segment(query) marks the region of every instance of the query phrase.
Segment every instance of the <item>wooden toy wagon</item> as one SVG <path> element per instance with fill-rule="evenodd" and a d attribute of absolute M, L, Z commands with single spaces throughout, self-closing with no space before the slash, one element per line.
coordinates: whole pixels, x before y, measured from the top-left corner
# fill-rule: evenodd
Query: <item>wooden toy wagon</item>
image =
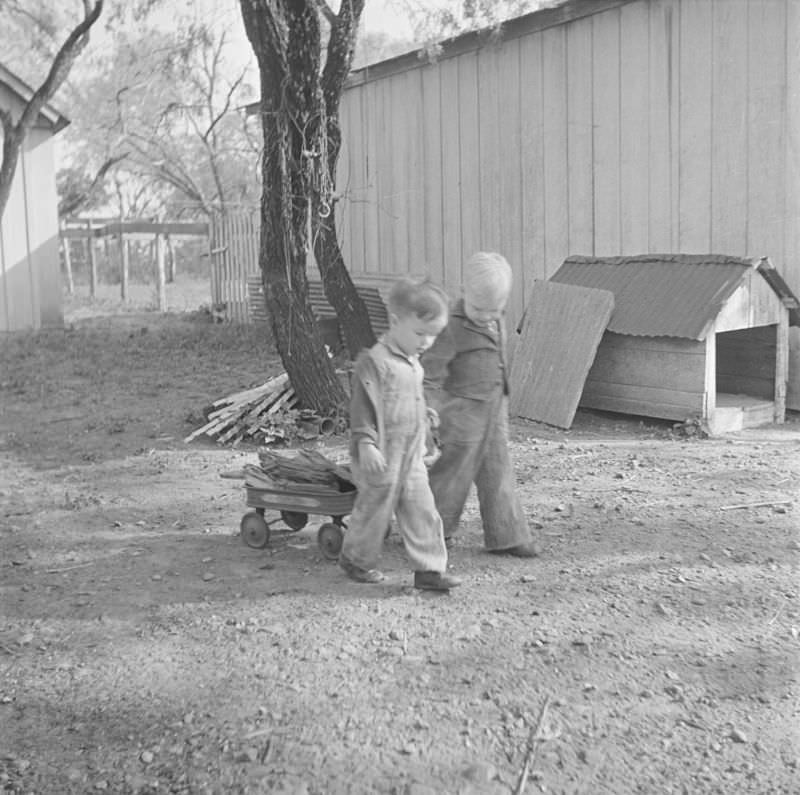
<path fill-rule="evenodd" d="M 272 525 L 282 521 L 292 532 L 305 528 L 310 514 L 330 516 L 330 521 L 322 524 L 317 531 L 317 541 L 323 555 L 330 560 L 337 559 L 342 546 L 345 523 L 343 518 L 351 513 L 357 492 L 347 467 L 340 465 L 313 451 L 301 450 L 291 457 L 281 455 L 262 449 L 259 453 L 260 466 L 247 465 L 239 472 L 227 476 L 245 479 L 246 503 L 251 510 L 242 517 L 240 524 L 240 536 L 248 546 L 258 549 L 266 548 L 269 544 Z M 267 510 L 278 512 L 278 516 L 272 519 L 267 518 Z"/>

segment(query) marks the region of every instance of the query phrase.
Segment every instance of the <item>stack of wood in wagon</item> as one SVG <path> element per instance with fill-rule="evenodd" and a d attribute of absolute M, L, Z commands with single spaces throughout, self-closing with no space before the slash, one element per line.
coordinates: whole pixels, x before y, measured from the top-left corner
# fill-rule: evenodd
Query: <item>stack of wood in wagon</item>
<path fill-rule="evenodd" d="M 349 465 L 338 463 L 316 451 L 301 449 L 291 456 L 275 453 L 266 448 L 260 448 L 258 452 L 259 464 L 247 464 L 241 470 L 248 487 L 275 489 L 286 488 L 295 492 L 302 491 L 305 486 L 310 493 L 321 494 L 328 490 L 332 493 L 348 492 L 355 489 Z"/>

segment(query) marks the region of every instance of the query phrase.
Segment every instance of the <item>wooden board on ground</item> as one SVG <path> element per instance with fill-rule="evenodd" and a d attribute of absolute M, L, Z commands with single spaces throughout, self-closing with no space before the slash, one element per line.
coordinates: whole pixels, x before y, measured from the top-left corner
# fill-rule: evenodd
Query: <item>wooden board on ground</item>
<path fill-rule="evenodd" d="M 521 334 L 516 346 L 511 376 L 510 414 L 564 428 L 571 426 L 587 376 L 599 344 L 613 311 L 614 295 L 609 291 L 542 281 L 536 281 L 530 294 L 521 326 Z"/>

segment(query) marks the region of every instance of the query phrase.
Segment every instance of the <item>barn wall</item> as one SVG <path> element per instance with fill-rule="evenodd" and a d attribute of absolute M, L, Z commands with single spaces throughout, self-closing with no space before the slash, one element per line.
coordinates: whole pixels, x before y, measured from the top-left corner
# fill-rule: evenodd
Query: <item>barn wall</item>
<path fill-rule="evenodd" d="M 576 0 L 559 10 L 543 11 L 504 26 L 506 38 L 498 44 L 473 38 L 471 47 L 456 40 L 433 64 L 409 56 L 357 73 L 343 99 L 344 144 L 339 188 L 345 195 L 339 206 L 344 255 L 353 272 L 389 274 L 428 270 L 452 292 L 459 290 L 462 260 L 478 247 L 504 251 L 516 271 L 510 322 L 518 322 L 531 281 L 548 278 L 569 254 L 608 255 L 670 252 L 768 256 L 796 294 L 800 294 L 800 46 L 800 3 L 796 0 L 592 0 Z M 790 374 L 800 403 L 800 350 L 794 345 Z"/>
<path fill-rule="evenodd" d="M 587 377 L 580 403 L 582 407 L 682 420 L 692 415 L 703 416 L 706 405 L 705 374 L 706 362 L 706 342 L 664 337 L 639 337 L 606 332 L 603 336 L 593 364 Z"/>

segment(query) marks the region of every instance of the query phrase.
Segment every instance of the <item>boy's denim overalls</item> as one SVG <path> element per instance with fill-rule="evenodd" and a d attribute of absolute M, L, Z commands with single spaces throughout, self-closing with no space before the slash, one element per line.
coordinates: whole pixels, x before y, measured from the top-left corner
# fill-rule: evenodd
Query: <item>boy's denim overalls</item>
<path fill-rule="evenodd" d="M 475 324 L 465 315 L 463 299 L 453 307 L 448 325 L 422 359 L 425 372 L 425 384 L 430 404 L 439 411 L 441 424 L 439 431 L 442 452 L 429 471 L 430 482 L 443 523 L 445 538 L 455 533 L 472 484 L 476 486 L 484 532 L 485 545 L 488 550 L 500 550 L 531 542 L 532 538 L 525 514 L 515 490 L 515 478 L 508 448 L 508 379 L 504 361 L 505 331 L 501 321 L 495 330 Z"/>
<path fill-rule="evenodd" d="M 427 414 L 422 384 L 423 370 L 416 357 L 408 357 L 391 344 L 382 340 L 359 356 L 354 369 L 351 393 L 351 437 L 350 450 L 353 474 L 358 493 L 344 538 L 342 556 L 357 566 L 368 570 L 375 567 L 393 514 L 404 543 L 407 556 L 414 571 L 446 572 L 447 556 L 441 520 L 437 512 L 423 461 L 427 427 Z M 387 465 L 385 472 L 369 476 L 359 468 L 358 443 L 365 438 L 374 442 L 383 454 Z"/>

